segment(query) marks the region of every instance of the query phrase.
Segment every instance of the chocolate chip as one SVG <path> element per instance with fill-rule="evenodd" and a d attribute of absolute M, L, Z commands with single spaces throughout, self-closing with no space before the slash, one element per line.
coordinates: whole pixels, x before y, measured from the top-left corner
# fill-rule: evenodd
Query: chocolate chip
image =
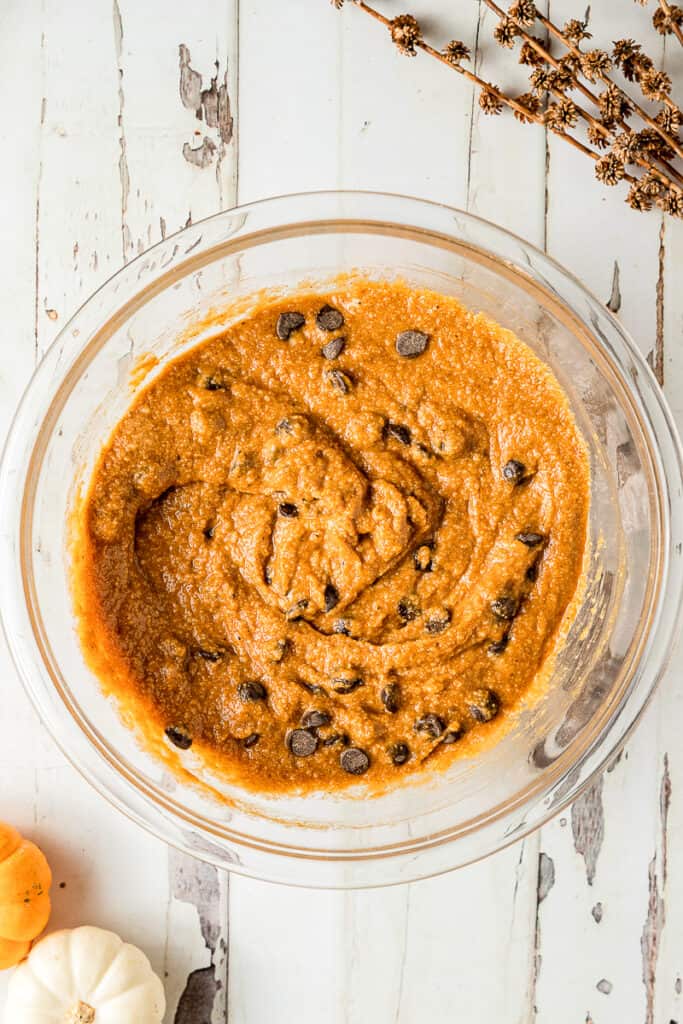
<path fill-rule="evenodd" d="M 239 684 L 237 690 L 238 696 L 242 702 L 249 702 L 266 700 L 267 694 L 265 687 L 259 681 L 247 681 Z"/>
<path fill-rule="evenodd" d="M 293 431 L 293 427 L 291 422 L 288 419 L 284 418 L 276 424 L 275 430 L 277 434 L 284 434 L 291 435 Z"/>
<path fill-rule="evenodd" d="M 329 747 L 341 743 L 347 747 L 350 741 L 347 733 L 336 733 L 322 740 L 322 745 L 325 747 Z"/>
<path fill-rule="evenodd" d="M 289 643 L 287 638 L 276 640 L 271 650 L 271 660 L 276 663 L 280 663 L 283 659 L 289 648 Z"/>
<path fill-rule="evenodd" d="M 302 727 L 308 729 L 314 729 L 323 727 L 331 723 L 331 716 L 326 712 L 318 710 L 312 710 L 305 713 L 301 721 Z"/>
<path fill-rule="evenodd" d="M 349 747 L 340 755 L 340 763 L 343 770 L 348 773 L 354 775 L 362 775 L 367 771 L 370 765 L 370 759 L 368 755 L 364 750 L 354 747 Z"/>
<path fill-rule="evenodd" d="M 468 709 L 473 718 L 480 723 L 485 723 L 491 721 L 498 713 L 500 709 L 500 701 L 496 693 L 489 689 L 474 691 L 470 696 L 468 702 Z"/>
<path fill-rule="evenodd" d="M 286 502 L 279 504 L 278 511 L 281 516 L 287 518 L 294 518 L 298 516 L 299 512 L 297 506 L 290 502 Z"/>
<path fill-rule="evenodd" d="M 398 354 L 405 358 L 416 358 L 424 352 L 427 346 L 429 339 L 429 335 L 419 331 L 413 330 L 407 330 L 398 334 L 396 340 L 396 350 Z"/>
<path fill-rule="evenodd" d="M 319 328 L 326 331 L 333 331 L 339 329 L 344 323 L 344 318 L 341 312 L 326 303 L 319 311 L 316 316 L 316 322 Z"/>
<path fill-rule="evenodd" d="M 425 622 L 425 628 L 428 633 L 434 635 L 444 632 L 450 623 L 451 619 L 451 614 L 449 610 L 445 609 L 437 613 L 430 615 Z"/>
<path fill-rule="evenodd" d="M 517 613 L 519 605 L 517 599 L 511 596 L 502 596 L 493 600 L 490 605 L 491 610 L 495 617 L 504 621 L 510 621 L 514 619 Z"/>
<path fill-rule="evenodd" d="M 421 545 L 415 552 L 413 558 L 415 569 L 416 571 L 425 572 L 430 572 L 432 569 L 432 549 L 427 545 Z"/>
<path fill-rule="evenodd" d="M 339 694 L 348 694 L 353 692 L 360 687 L 364 685 L 364 680 L 358 676 L 354 678 L 336 678 L 331 680 L 331 686 L 334 691 Z"/>
<path fill-rule="evenodd" d="M 531 582 L 536 582 L 538 578 L 539 570 L 539 564 L 538 560 L 528 566 L 525 575 L 526 579 Z"/>
<path fill-rule="evenodd" d="M 172 743 L 181 750 L 186 750 L 190 748 L 193 742 L 191 737 L 183 730 L 176 727 L 169 727 L 165 730 L 165 734 Z"/>
<path fill-rule="evenodd" d="M 245 749 L 250 749 L 258 743 L 260 739 L 260 734 L 255 732 L 251 734 L 242 740 L 242 744 Z"/>
<path fill-rule="evenodd" d="M 291 731 L 288 735 L 287 740 L 287 744 L 292 754 L 297 757 L 306 757 L 311 755 L 316 751 L 318 744 L 318 740 L 315 734 L 305 729 L 298 728 Z"/>
<path fill-rule="evenodd" d="M 351 379 L 348 375 L 337 369 L 333 369 L 327 372 L 327 378 L 329 383 L 337 390 L 344 394 L 348 394 L 351 390 L 353 383 Z"/>
<path fill-rule="evenodd" d="M 215 524 L 208 524 L 205 528 L 203 532 L 206 539 L 209 540 L 213 539 L 215 532 Z"/>
<path fill-rule="evenodd" d="M 383 432 L 385 438 L 391 438 L 406 446 L 411 445 L 411 433 L 409 428 L 405 425 L 389 421 L 385 424 Z"/>
<path fill-rule="evenodd" d="M 219 380 L 212 376 L 207 378 L 204 382 L 204 388 L 209 391 L 213 391 L 226 390 L 226 386 Z"/>
<path fill-rule="evenodd" d="M 264 566 L 263 576 L 265 584 L 269 587 L 272 583 L 273 577 L 272 567 L 269 565 Z"/>
<path fill-rule="evenodd" d="M 420 609 L 416 602 L 410 596 L 402 599 L 398 602 L 397 609 L 399 617 L 405 622 L 413 621 L 415 619 L 420 615 Z"/>
<path fill-rule="evenodd" d="M 523 480 L 526 474 L 526 466 L 518 460 L 512 459 L 507 462 L 503 467 L 502 472 L 504 479 L 511 483 L 518 484 Z"/>
<path fill-rule="evenodd" d="M 428 713 L 418 719 L 414 724 L 414 730 L 419 733 L 425 733 L 434 738 L 440 737 L 446 728 L 444 721 L 437 715 L 432 713 Z"/>
<path fill-rule="evenodd" d="M 197 648 L 194 652 L 195 655 L 207 661 L 216 662 L 222 658 L 223 654 L 219 651 L 212 651 L 201 648 Z"/>
<path fill-rule="evenodd" d="M 545 539 L 543 535 L 535 532 L 521 532 L 516 535 L 517 541 L 530 548 L 534 548 L 541 544 Z"/>
<path fill-rule="evenodd" d="M 305 316 L 299 312 L 284 312 L 279 315 L 276 326 L 276 332 L 277 336 L 280 340 L 287 341 L 293 331 L 300 329 L 305 323 Z"/>
<path fill-rule="evenodd" d="M 399 683 L 391 682 L 381 690 L 380 697 L 386 711 L 391 714 L 395 714 L 400 710 L 401 702 L 401 689 Z"/>
<path fill-rule="evenodd" d="M 333 624 L 333 631 L 335 634 L 346 635 L 346 636 L 350 635 L 350 624 L 347 620 L 341 619 L 337 619 Z"/>
<path fill-rule="evenodd" d="M 507 648 L 510 639 L 505 635 L 498 640 L 493 642 L 488 646 L 487 651 L 490 655 L 498 655 L 503 653 Z"/>
<path fill-rule="evenodd" d="M 346 339 L 342 336 L 337 336 L 326 343 L 321 349 L 321 353 L 326 360 L 333 360 L 339 357 L 345 346 Z"/>
<path fill-rule="evenodd" d="M 407 744 L 403 742 L 398 742 L 389 747 L 388 752 L 393 764 L 398 766 L 407 762 L 410 757 L 410 750 Z"/>
<path fill-rule="evenodd" d="M 309 603 L 307 599 L 301 599 L 288 609 L 284 617 L 289 621 L 296 621 L 302 617 L 302 613 L 307 609 Z"/>
<path fill-rule="evenodd" d="M 443 738 L 442 743 L 445 745 L 451 745 L 459 741 L 464 734 L 464 730 L 460 728 L 455 728 L 448 731 Z"/>
<path fill-rule="evenodd" d="M 322 695 L 327 696 L 326 692 L 323 687 L 315 684 L 312 684 L 300 679 L 296 680 L 296 682 L 309 693 L 313 695 Z"/>
<path fill-rule="evenodd" d="M 335 608 L 339 601 L 339 594 L 336 587 L 332 583 L 328 583 L 325 588 L 324 595 L 324 602 L 325 612 L 329 612 Z"/>

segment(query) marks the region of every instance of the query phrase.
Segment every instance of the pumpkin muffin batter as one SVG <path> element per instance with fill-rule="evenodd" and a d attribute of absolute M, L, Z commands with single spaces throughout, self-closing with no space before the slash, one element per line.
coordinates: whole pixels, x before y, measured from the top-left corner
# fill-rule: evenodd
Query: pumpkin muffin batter
<path fill-rule="evenodd" d="M 374 785 L 389 786 L 424 765 L 444 764 L 513 714 L 565 634 L 582 572 L 589 492 L 588 458 L 565 396 L 546 366 L 514 335 L 448 297 L 400 284 L 350 277 L 326 293 L 303 292 L 262 300 L 239 322 L 175 360 L 144 390 L 118 425 L 98 463 L 85 501 L 78 555 L 83 641 L 118 666 L 118 686 L 141 695 L 153 724 L 171 745 L 217 755 L 229 779 L 265 791 L 336 789 L 363 776 Z"/>

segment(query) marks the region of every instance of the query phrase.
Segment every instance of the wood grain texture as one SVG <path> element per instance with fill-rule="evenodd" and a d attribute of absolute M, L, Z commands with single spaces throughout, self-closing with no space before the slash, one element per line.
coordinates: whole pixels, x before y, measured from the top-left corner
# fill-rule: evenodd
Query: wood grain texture
<path fill-rule="evenodd" d="M 591 1019 L 602 1024 L 624 1020 L 649 1021 L 655 986 L 644 963 L 658 953 L 663 922 L 660 912 L 661 885 L 655 898 L 650 895 L 654 886 L 651 866 L 657 839 L 657 802 L 663 753 L 652 708 L 623 758 L 577 802 L 564 829 L 554 823 L 542 831 L 542 842 L 556 866 L 556 886 L 540 913 L 544 935 L 537 1007 L 540 1019 L 564 1022 Z M 657 215 L 641 217 L 625 207 L 620 189 L 601 189 L 593 182 L 590 164 L 556 139 L 549 140 L 549 198 L 547 244 L 549 252 L 577 274 L 614 310 L 661 378 L 666 341 L 661 326 L 660 240 L 661 220 Z M 620 5 L 618 36 L 643 36 L 649 21 L 637 5 Z M 613 5 L 595 5 L 591 9 L 591 29 L 597 42 L 615 38 Z M 553 0 L 552 17 L 561 23 L 576 12 L 569 0 Z M 640 948 L 644 927 L 647 933 L 647 956 Z M 659 699 L 666 700 L 669 684 L 665 680 Z M 567 957 L 567 935 L 571 937 L 572 956 Z M 567 182 L 576 183 L 568 192 Z"/>
<path fill-rule="evenodd" d="M 284 4 L 266 0 L 145 0 L 73 0 L 66 10 L 50 0 L 8 0 L 2 10 L 0 128 L 3 147 L 0 298 L 5 317 L 0 364 L 0 422 L 3 428 L 36 360 L 80 302 L 121 264 L 180 227 L 225 207 L 269 195 L 314 188 L 357 187 L 409 193 L 466 208 L 530 239 L 576 273 L 618 315 L 663 382 L 679 424 L 683 424 L 683 301 L 680 284 L 683 248 L 682 226 L 626 209 L 623 190 L 598 187 L 589 162 L 541 129 L 482 115 L 470 84 L 426 57 L 401 58 L 380 28 L 350 5 L 339 14 L 324 0 Z M 683 801 L 683 760 L 679 738 L 683 699 L 678 656 L 625 753 L 573 808 L 538 833 L 488 861 L 448 876 L 394 890 L 346 894 L 296 891 L 223 875 L 165 848 L 104 805 L 67 764 L 34 718 L 2 646 L 0 717 L 13 723 L 0 752 L 0 812 L 42 843 L 56 868 L 55 925 L 90 922 L 115 928 L 145 948 L 164 977 L 170 1004 L 166 1024 L 307 1024 L 322 1018 L 334 1024 L 406 1024 L 501 1021 L 511 1024 L 657 1024 L 683 1020 Z M 479 73 L 522 92 L 521 70 L 491 40 L 492 16 L 483 4 L 448 5 L 416 0 L 410 7 L 436 45 L 456 36 L 471 46 Z M 590 11 L 596 43 L 621 35 L 648 36 L 653 56 L 663 49 L 645 10 L 627 0 L 605 0 Z M 551 0 L 550 14 L 558 23 L 578 12 L 571 0 Z M 683 75 L 683 55 L 666 42 L 665 56 L 670 72 Z M 386 0 L 382 10 L 395 15 L 405 7 Z"/>
<path fill-rule="evenodd" d="M 3 334 L 3 358 L 0 362 L 0 416 L 4 427 L 35 363 L 76 308 L 112 272 L 165 234 L 234 202 L 235 150 L 219 139 L 212 168 L 193 167 L 183 156 L 183 146 L 196 140 L 197 116 L 182 107 L 179 92 L 179 46 L 187 37 L 193 41 L 193 58 L 209 86 L 219 60 L 222 81 L 236 34 L 236 9 L 230 3 L 199 0 L 190 12 L 182 5 L 74 0 L 66 11 L 54 3 L 11 3 L 3 9 L 0 45 L 4 72 L 0 122 L 5 152 L 14 154 L 3 164 L 3 207 L 0 219 L 4 257 L 0 286 L 4 310 L 12 310 L 12 330 Z M 169 1022 L 225 1022 L 227 993 L 227 877 L 173 852 L 114 812 L 82 781 L 43 732 L 20 689 L 3 643 L 1 653 L 4 683 L 0 700 L 0 721 L 14 724 L 0 752 L 0 817 L 11 820 L 42 844 L 55 871 L 53 927 L 90 923 L 112 928 L 144 948 L 166 984 Z M 228 69 L 227 89 L 235 88 L 236 63 Z M 199 129 L 214 137 L 216 129 L 202 122 Z"/>

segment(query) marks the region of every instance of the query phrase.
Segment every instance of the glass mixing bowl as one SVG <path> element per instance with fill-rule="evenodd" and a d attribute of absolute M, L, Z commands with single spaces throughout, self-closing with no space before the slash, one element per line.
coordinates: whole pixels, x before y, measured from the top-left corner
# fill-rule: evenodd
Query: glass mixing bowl
<path fill-rule="evenodd" d="M 436 874 L 489 854 L 539 826 L 578 795 L 624 741 L 651 696 L 670 652 L 681 600 L 681 451 L 670 413 L 645 361 L 615 319 L 577 280 L 525 241 L 464 212 L 409 198 L 380 194 L 331 192 L 275 198 L 220 214 L 167 239 L 122 269 L 85 303 L 59 335 L 27 389 L 7 442 L 0 479 L 0 536 L 2 547 L 2 613 L 8 641 L 23 682 L 44 722 L 69 759 L 102 795 L 140 824 L 187 852 L 237 872 L 293 884 L 345 887 L 391 884 Z M 68 519 L 79 490 L 109 433 L 133 399 L 140 356 L 159 359 L 152 374 L 207 333 L 200 323 L 210 310 L 223 310 L 226 323 L 237 300 L 261 288 L 319 281 L 352 269 L 380 277 L 393 276 L 452 295 L 511 329 L 548 363 L 565 389 L 590 453 L 592 478 L 586 593 L 544 699 L 524 712 L 501 742 L 477 759 L 457 761 L 446 771 L 371 799 L 358 790 L 334 796 L 275 798 L 227 790 L 222 802 L 186 776 L 184 782 L 139 743 L 84 662 L 75 629 L 69 578 Z M 202 778 L 203 767 L 189 758 L 187 772 Z"/>

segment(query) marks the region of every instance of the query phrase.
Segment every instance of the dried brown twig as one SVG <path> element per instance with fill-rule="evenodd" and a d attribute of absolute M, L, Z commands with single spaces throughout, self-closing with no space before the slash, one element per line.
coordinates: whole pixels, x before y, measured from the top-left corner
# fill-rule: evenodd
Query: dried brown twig
<path fill-rule="evenodd" d="M 614 64 L 612 59 L 604 50 L 581 51 L 578 45 L 548 19 L 539 12 L 538 20 L 548 32 L 565 45 L 569 51 L 580 63 L 581 72 L 591 81 L 600 80 L 608 86 L 612 85 L 629 104 L 634 112 L 673 149 L 679 157 L 683 157 L 683 147 L 663 130 L 659 123 L 654 119 L 631 97 L 610 79 L 609 72 Z M 631 40 L 621 40 L 632 44 L 640 55 L 638 60 L 634 63 L 634 77 L 648 99 L 657 100 L 675 106 L 667 93 L 671 86 L 670 78 L 663 72 L 655 69 L 652 61 L 642 53 L 640 45 Z"/>
<path fill-rule="evenodd" d="M 633 111 L 634 105 L 628 96 L 605 75 L 600 76 L 608 87 L 603 96 L 597 96 L 578 77 L 577 72 L 582 60 L 591 55 L 582 53 L 578 45 L 582 39 L 591 38 L 584 23 L 579 21 L 569 21 L 562 32 L 540 15 L 536 15 L 547 30 L 557 34 L 577 64 L 567 63 L 567 56 L 558 61 L 543 43 L 526 31 L 524 18 L 519 16 L 526 10 L 528 21 L 531 17 L 530 5 L 515 3 L 507 14 L 492 0 L 484 0 L 488 7 L 502 19 L 499 25 L 511 20 L 516 30 L 515 35 L 520 37 L 545 62 L 555 69 L 555 74 L 550 76 L 546 86 L 556 95 L 563 95 L 566 90 L 574 88 L 598 108 L 601 116 L 597 118 L 581 107 L 576 107 L 578 115 L 590 125 L 589 139 L 600 148 L 611 142 L 615 125 L 627 133 L 630 129 L 626 121 Z M 672 180 L 683 186 L 683 175 L 661 155 L 652 152 L 650 160 L 634 152 L 632 161 L 654 175 L 667 187 Z M 666 136 L 660 126 L 648 118 L 649 127 L 663 135 L 667 145 L 673 145 L 673 139 Z M 590 51 L 595 55 L 602 51 Z"/>
<path fill-rule="evenodd" d="M 510 108 L 521 123 L 545 124 L 545 117 L 531 101 L 535 98 L 530 94 L 525 94 L 516 99 L 508 96 L 494 84 L 485 80 L 461 65 L 460 61 L 469 58 L 469 49 L 458 40 L 453 40 L 440 52 L 424 41 L 417 21 L 410 15 L 401 15 L 391 20 L 362 0 L 349 0 L 355 5 L 381 23 L 390 30 L 393 41 L 404 55 L 413 56 L 419 49 L 456 71 L 481 89 L 480 106 L 487 114 L 499 114 L 505 105 Z M 600 159 L 600 154 L 591 150 L 581 142 L 556 127 L 555 132 L 580 151 L 596 160 Z M 343 5 L 344 0 L 331 0 L 338 9 Z"/>
<path fill-rule="evenodd" d="M 641 45 L 630 39 L 616 41 L 611 55 L 600 49 L 584 50 L 579 44 L 590 37 L 585 22 L 572 18 L 561 30 L 537 10 L 533 0 L 515 0 L 506 11 L 493 0 L 483 0 L 500 19 L 493 33 L 497 44 L 512 49 L 518 40 L 522 40 L 519 62 L 530 67 L 530 91 L 515 98 L 462 64 L 471 57 L 469 50 L 461 40 L 452 40 L 441 52 L 425 41 L 418 21 L 408 13 L 389 19 L 365 0 L 348 1 L 385 26 L 400 52 L 412 57 L 420 50 L 454 70 L 480 89 L 479 105 L 485 114 L 498 115 L 507 106 L 521 123 L 536 123 L 545 127 L 594 161 L 596 177 L 610 187 L 623 180 L 630 184 L 627 202 L 636 210 L 646 210 L 655 205 L 674 216 L 683 217 L 683 172 L 670 162 L 675 156 L 683 157 L 683 147 L 679 135 L 683 114 L 671 98 L 671 80 L 642 50 Z M 646 99 L 662 104 L 656 116 L 652 116 L 610 76 L 614 65 L 620 69 L 628 81 L 636 82 Z M 659 32 L 676 34 L 680 26 L 676 7 L 660 0 Z M 532 34 L 537 21 L 548 36 L 560 41 L 566 52 L 561 56 L 552 55 L 548 42 Z M 586 124 L 588 145 L 570 132 L 580 121 Z M 574 90 L 595 107 L 595 114 L 573 100 L 567 94 Z M 645 127 L 634 131 L 626 121 L 635 114 Z M 606 88 L 598 96 L 587 83 L 601 82 Z M 339 10 L 345 0 L 330 0 Z"/>

